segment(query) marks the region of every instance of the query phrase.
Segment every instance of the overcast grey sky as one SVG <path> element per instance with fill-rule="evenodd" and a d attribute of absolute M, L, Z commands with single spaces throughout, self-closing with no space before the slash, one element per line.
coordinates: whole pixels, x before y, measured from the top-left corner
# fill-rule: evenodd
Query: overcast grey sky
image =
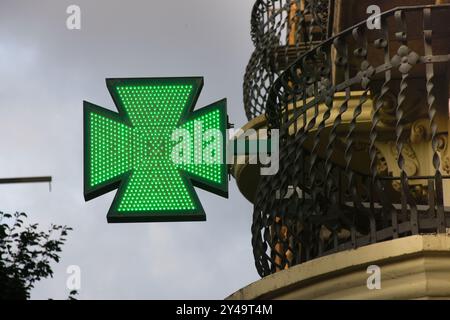
<path fill-rule="evenodd" d="M 250 227 L 252 207 L 237 190 L 233 179 L 230 183 L 230 196 L 228 200 L 197 189 L 209 221 L 196 223 L 135 224 L 106 224 L 106 216 L 115 191 L 86 203 L 83 198 L 82 135 L 82 100 L 115 109 L 105 85 L 105 77 L 126 77 L 205 76 L 205 85 L 197 108 L 226 97 L 231 121 L 240 126 L 246 122 L 242 104 L 242 77 L 252 49 L 249 33 L 251 8 L 255 0 L 132 0 L 128 1 L 110 0 L 27 0 L 0 0 L 0 142 L 2 153 L 0 160 L 0 177 L 40 175 L 53 175 L 52 193 L 46 185 L 0 185 L 0 210 L 10 212 L 25 211 L 33 222 L 38 222 L 44 227 L 51 223 L 66 224 L 74 228 L 63 250 L 62 261 L 54 266 L 55 276 L 38 284 L 32 294 L 35 299 L 64 298 L 68 296 L 66 268 L 70 265 L 80 265 L 82 273 L 80 299 L 205 299 L 222 298 L 258 278 L 252 256 Z M 81 6 L 82 29 L 69 31 L 66 27 L 66 8 L 72 4 Z"/>

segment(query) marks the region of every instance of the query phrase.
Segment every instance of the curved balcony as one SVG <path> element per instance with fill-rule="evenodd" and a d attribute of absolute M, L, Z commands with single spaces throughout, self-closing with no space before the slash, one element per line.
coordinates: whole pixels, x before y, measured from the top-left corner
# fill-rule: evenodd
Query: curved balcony
<path fill-rule="evenodd" d="M 280 75 L 270 88 L 265 109 L 269 128 L 280 128 L 280 169 L 277 175 L 261 177 L 255 196 L 252 231 L 255 262 L 259 273 L 262 277 L 306 261 L 332 253 L 392 239 L 426 233 L 445 233 L 450 224 L 450 150 L 448 146 L 450 54 L 450 29 L 441 28 L 447 25 L 450 18 L 450 5 L 422 5 L 396 8 L 382 13 L 380 29 L 369 30 L 365 21 L 345 30 L 303 54 Z"/>
<path fill-rule="evenodd" d="M 327 38 L 329 20 L 328 16 L 329 0 L 257 0 L 252 10 L 251 29 L 252 38 L 255 48 L 248 64 L 244 78 L 243 92 L 244 96 L 244 105 L 247 117 L 250 120 L 264 113 L 269 89 L 283 70 L 303 53 Z"/>

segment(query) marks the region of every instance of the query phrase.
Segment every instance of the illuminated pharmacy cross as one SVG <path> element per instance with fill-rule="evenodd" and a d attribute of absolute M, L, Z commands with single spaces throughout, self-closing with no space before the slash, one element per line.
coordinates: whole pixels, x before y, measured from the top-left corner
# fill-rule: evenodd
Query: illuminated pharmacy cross
<path fill-rule="evenodd" d="M 108 222 L 137 222 L 205 220 L 205 214 L 192 185 L 194 185 L 226 197 L 228 186 L 226 161 L 211 162 L 195 161 L 180 163 L 175 163 L 172 158 L 172 153 L 177 142 L 171 137 L 176 129 L 183 129 L 195 137 L 194 131 L 199 130 L 203 133 L 211 129 L 220 130 L 222 139 L 219 144 L 225 146 L 225 133 L 227 122 L 226 101 L 222 100 L 200 110 L 192 112 L 203 85 L 203 78 L 166 78 L 162 79 L 149 78 L 145 79 L 108 79 L 107 86 L 120 113 L 116 113 L 84 101 L 85 141 L 85 163 L 84 192 L 86 200 L 90 200 L 114 189 L 119 188 L 108 214 Z M 192 159 L 202 159 L 203 150 L 208 147 L 208 141 L 197 143 L 190 141 L 190 150 Z"/>

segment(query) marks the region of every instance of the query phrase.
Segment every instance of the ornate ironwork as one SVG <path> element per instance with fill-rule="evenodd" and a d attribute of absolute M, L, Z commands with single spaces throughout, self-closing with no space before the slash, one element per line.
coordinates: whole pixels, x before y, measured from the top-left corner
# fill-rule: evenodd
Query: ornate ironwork
<path fill-rule="evenodd" d="M 422 233 L 443 233 L 450 224 L 450 209 L 444 205 L 449 203 L 445 198 L 444 187 L 450 180 L 450 150 L 448 146 L 448 102 L 450 47 L 449 34 L 436 29 L 439 21 L 444 22 L 450 19 L 450 5 L 400 7 L 381 14 L 381 30 L 368 30 L 365 21 L 321 43 L 300 56 L 273 82 L 264 104 L 252 102 L 267 96 L 260 93 L 247 96 L 246 110 L 249 118 L 265 110 L 270 128 L 280 128 L 280 168 L 277 175 L 262 177 L 256 194 L 252 230 L 252 242 L 257 270 L 262 277 L 323 255 L 382 241 Z M 261 34 L 262 29 L 253 29 L 254 42 L 271 47 L 273 42 L 263 39 L 268 33 Z M 247 72 L 245 89 L 255 93 L 255 83 L 248 80 L 257 64 L 252 64 Z M 263 71 L 268 80 L 277 73 Z M 276 197 L 280 192 L 294 197 Z M 297 192 L 289 192 L 293 187 Z"/>
<path fill-rule="evenodd" d="M 282 71 L 291 63 L 303 53 L 326 38 L 329 23 L 328 14 L 329 0 L 257 0 L 253 8 L 251 22 L 252 38 L 255 48 L 247 67 L 244 79 L 244 104 L 247 116 L 249 120 L 264 113 L 269 89 Z"/>

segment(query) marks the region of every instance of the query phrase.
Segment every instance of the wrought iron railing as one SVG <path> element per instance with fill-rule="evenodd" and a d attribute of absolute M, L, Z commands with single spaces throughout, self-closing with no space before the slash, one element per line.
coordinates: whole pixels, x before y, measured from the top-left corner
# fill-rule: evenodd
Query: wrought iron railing
<path fill-rule="evenodd" d="M 243 91 L 246 114 L 249 120 L 264 113 L 269 89 L 283 70 L 299 56 L 326 38 L 329 23 L 328 14 L 330 0 L 257 0 L 253 8 L 251 22 L 252 38 L 255 48 L 247 67 L 244 79 L 244 86 Z"/>
<path fill-rule="evenodd" d="M 260 275 L 264 276 L 323 255 L 400 237 L 423 233 L 443 233 L 450 224 L 449 198 L 450 156 L 448 145 L 448 102 L 450 47 L 450 31 L 447 27 L 450 16 L 450 5 L 403 7 L 382 13 L 380 30 L 368 30 L 365 21 L 327 40 L 301 56 L 275 81 L 270 90 L 265 108 L 270 128 L 280 128 L 280 168 L 277 175 L 262 177 L 256 195 L 252 229 L 255 264 Z"/>

